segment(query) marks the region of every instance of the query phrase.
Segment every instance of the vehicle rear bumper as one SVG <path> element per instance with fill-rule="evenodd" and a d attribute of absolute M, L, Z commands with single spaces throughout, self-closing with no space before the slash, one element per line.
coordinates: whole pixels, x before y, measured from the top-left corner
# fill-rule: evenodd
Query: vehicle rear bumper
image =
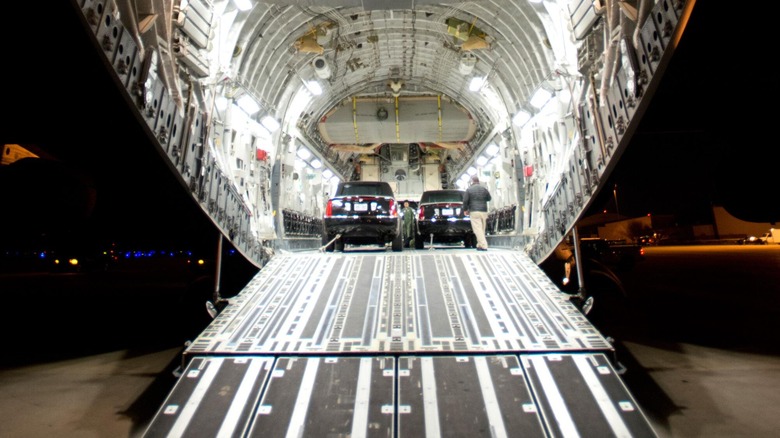
<path fill-rule="evenodd" d="M 398 218 L 325 218 L 324 223 L 325 229 L 329 236 L 334 236 L 339 233 L 344 237 L 382 237 L 391 240 L 400 232 Z"/>
<path fill-rule="evenodd" d="M 472 232 L 470 221 L 466 220 L 461 220 L 452 222 L 442 221 L 418 221 L 418 235 L 426 236 L 434 233 L 434 237 L 439 236 L 456 237 L 470 235 Z"/>

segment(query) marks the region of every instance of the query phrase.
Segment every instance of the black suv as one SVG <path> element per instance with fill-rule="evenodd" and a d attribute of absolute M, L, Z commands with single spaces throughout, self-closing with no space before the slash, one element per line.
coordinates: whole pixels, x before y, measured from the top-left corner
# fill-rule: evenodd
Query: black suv
<path fill-rule="evenodd" d="M 470 217 L 464 214 L 462 203 L 464 191 L 455 189 L 447 189 L 443 190 L 431 190 L 423 192 L 418 204 L 417 217 L 417 234 L 414 240 L 416 249 L 423 249 L 425 243 L 454 243 L 463 242 L 464 246 L 468 248 L 476 246 L 476 238 L 471 228 Z"/>
<path fill-rule="evenodd" d="M 375 244 L 383 247 L 388 243 L 392 243 L 392 251 L 402 251 L 403 243 L 403 236 L 397 203 L 391 187 L 387 182 L 363 181 L 340 182 L 334 195 L 327 203 L 323 220 L 322 244 L 325 250 L 329 252 L 336 250 L 343 251 L 345 244 L 366 245 Z"/>

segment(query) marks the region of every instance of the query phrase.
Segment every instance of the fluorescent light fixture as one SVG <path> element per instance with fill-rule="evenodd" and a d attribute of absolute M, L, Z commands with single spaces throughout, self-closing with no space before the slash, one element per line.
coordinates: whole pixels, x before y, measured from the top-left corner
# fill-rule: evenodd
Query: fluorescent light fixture
<path fill-rule="evenodd" d="M 321 95 L 323 91 L 318 81 L 307 81 L 306 84 L 307 89 L 314 95 L 317 96 Z"/>
<path fill-rule="evenodd" d="M 523 110 L 519 110 L 512 119 L 512 123 L 516 126 L 521 127 L 525 125 L 531 118 L 531 114 L 527 111 Z"/>
<path fill-rule="evenodd" d="M 266 116 L 261 119 L 261 124 L 272 133 L 279 129 L 280 125 L 280 123 L 272 117 L 270 116 Z"/>
<path fill-rule="evenodd" d="M 465 173 L 460 176 L 459 181 L 467 182 L 470 178 L 470 175 L 467 173 Z"/>
<path fill-rule="evenodd" d="M 484 156 L 480 155 L 476 160 L 476 164 L 479 166 L 483 166 L 488 162 L 488 158 L 487 158 Z"/>
<path fill-rule="evenodd" d="M 298 148 L 296 155 L 300 158 L 304 160 L 308 160 L 312 155 L 310 151 L 308 149 L 304 148 L 300 148 L 299 150 Z"/>
<path fill-rule="evenodd" d="M 477 169 L 474 167 L 472 166 L 468 168 L 467 171 L 466 171 L 469 176 L 471 176 L 477 173 Z"/>
<path fill-rule="evenodd" d="M 490 143 L 486 148 L 486 153 L 491 156 L 495 155 L 500 151 L 500 147 L 494 143 Z"/>
<path fill-rule="evenodd" d="M 315 159 L 311 161 L 310 164 L 314 169 L 319 169 L 322 167 L 322 163 L 319 159 Z"/>
<path fill-rule="evenodd" d="M 237 125 L 241 125 L 245 124 L 249 121 L 249 117 L 246 113 L 244 109 L 243 109 L 235 102 L 234 102 L 231 109 L 232 113 L 231 118 L 232 118 L 231 123 Z"/>
<path fill-rule="evenodd" d="M 256 101 L 252 97 L 247 94 L 243 94 L 237 101 L 237 104 L 246 114 L 250 116 L 258 112 L 260 108 Z"/>
<path fill-rule="evenodd" d="M 217 96 L 215 100 L 215 105 L 218 111 L 223 111 L 227 108 L 228 102 L 227 98 L 223 96 Z"/>
<path fill-rule="evenodd" d="M 552 93 L 545 89 L 540 87 L 535 93 L 531 99 L 530 104 L 537 108 L 541 109 L 552 97 Z"/>
<path fill-rule="evenodd" d="M 332 171 L 331 170 L 326 168 L 322 172 L 322 178 L 326 179 L 330 179 L 334 175 Z"/>
<path fill-rule="evenodd" d="M 251 9 L 252 9 L 253 5 L 251 1 L 249 0 L 233 0 L 235 5 L 239 10 L 243 11 L 247 11 Z"/>
<path fill-rule="evenodd" d="M 469 90 L 473 92 L 479 91 L 481 89 L 485 82 L 485 78 L 483 77 L 473 77 L 470 82 L 469 86 Z"/>
<path fill-rule="evenodd" d="M 467 187 L 467 182 L 462 179 L 460 179 L 455 182 L 455 183 L 458 188 L 462 190 L 465 190 Z"/>

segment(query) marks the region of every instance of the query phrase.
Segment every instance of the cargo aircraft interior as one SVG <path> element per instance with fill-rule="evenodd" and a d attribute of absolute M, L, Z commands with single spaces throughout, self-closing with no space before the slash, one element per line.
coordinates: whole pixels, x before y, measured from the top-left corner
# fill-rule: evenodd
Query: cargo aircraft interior
<path fill-rule="evenodd" d="M 538 266 L 572 232 L 619 161 L 651 100 L 696 2 L 689 0 L 487 0 L 465 1 L 403 0 L 71 0 L 111 78 L 172 173 L 224 237 L 260 271 L 238 295 L 211 304 L 214 320 L 183 352 L 180 378 L 144 436 L 656 436 L 656 432 L 621 380 L 612 344 L 587 318 L 587 306 L 560 290 Z M 340 181 L 386 181 L 398 200 L 418 200 L 425 190 L 464 188 L 475 173 L 491 193 L 487 252 L 445 247 L 428 250 L 348 247 L 336 252 L 322 252 L 322 209 Z"/>

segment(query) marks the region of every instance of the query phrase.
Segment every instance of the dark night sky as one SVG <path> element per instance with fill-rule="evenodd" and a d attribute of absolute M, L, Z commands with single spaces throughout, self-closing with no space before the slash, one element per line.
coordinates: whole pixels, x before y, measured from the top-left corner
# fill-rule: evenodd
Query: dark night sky
<path fill-rule="evenodd" d="M 22 226 L 42 217 L 52 226 L 80 231 L 89 230 L 133 241 L 216 241 L 217 237 L 184 188 L 177 183 L 156 152 L 101 65 L 85 32 L 74 24 L 77 17 L 65 1 L 32 21 L 16 20 L 2 28 L 3 58 L 15 62 L 6 64 L 2 70 L 1 101 L 5 103 L 6 115 L 0 128 L 0 138 L 5 143 L 36 144 L 58 158 L 76 186 L 85 184 L 91 197 L 74 201 L 75 208 L 51 211 L 54 196 L 68 188 L 53 176 L 58 172 L 46 171 L 39 182 L 30 185 L 29 199 L 9 215 L 4 212 L 1 226 Z M 747 220 L 761 222 L 780 219 L 776 200 L 767 212 L 752 207 L 768 205 L 760 200 L 776 188 L 777 146 L 769 146 L 761 125 L 772 126 L 770 116 L 735 100 L 745 94 L 745 83 L 755 84 L 754 72 L 741 72 L 748 60 L 737 59 L 743 52 L 723 48 L 718 33 L 735 31 L 735 24 L 724 27 L 729 18 L 722 7 L 700 0 L 676 53 L 632 141 L 591 211 L 614 210 L 612 187 L 617 184 L 619 213 L 632 217 L 648 213 L 675 214 L 683 224 L 707 222 L 711 203 L 720 204 Z M 14 192 L 23 191 L 22 185 L 8 178 L 5 170 L 2 184 L 8 201 L 7 187 L 12 183 Z M 32 6 L 16 6 L 29 9 L 18 16 L 32 17 Z M 47 44 L 38 43 L 40 34 L 53 39 Z"/>
<path fill-rule="evenodd" d="M 756 222 L 770 222 L 780 220 L 780 202 L 772 201 L 778 188 L 777 167 L 780 157 L 776 142 L 768 138 L 766 129 L 776 123 L 770 110 L 766 110 L 765 93 L 776 96 L 777 84 L 762 80 L 770 89 L 761 91 L 756 85 L 754 52 L 740 49 L 747 38 L 734 38 L 734 35 L 753 35 L 765 19 L 756 16 L 748 21 L 736 22 L 733 11 L 715 2 L 698 0 L 691 19 L 649 107 L 630 144 L 591 211 L 596 212 L 605 208 L 614 213 L 615 204 L 612 189 L 617 184 L 618 206 L 622 215 L 637 216 L 649 213 L 675 215 L 682 224 L 696 224 L 711 221 L 710 205 L 721 205 L 740 219 Z"/>
<path fill-rule="evenodd" d="M 178 245 L 211 246 L 216 244 L 218 235 L 184 188 L 176 180 L 148 139 L 99 59 L 86 32 L 79 27 L 78 17 L 69 2 L 54 2 L 43 15 L 33 13 L 34 6 L 17 5 L 19 17 L 28 17 L 31 21 L 13 20 L 2 28 L 3 59 L 15 61 L 4 65 L 0 101 L 6 103 L 0 134 L 3 143 L 18 143 L 54 158 L 54 162 L 26 164 L 30 167 L 46 167 L 19 179 L 14 170 L 0 169 L 5 208 L 13 209 L 12 214 L 2 213 L 0 225 L 14 232 L 2 234 L 5 241 L 26 240 L 39 234 L 54 236 L 89 236 L 146 246 Z M 44 45 L 42 37 L 52 38 Z"/>

